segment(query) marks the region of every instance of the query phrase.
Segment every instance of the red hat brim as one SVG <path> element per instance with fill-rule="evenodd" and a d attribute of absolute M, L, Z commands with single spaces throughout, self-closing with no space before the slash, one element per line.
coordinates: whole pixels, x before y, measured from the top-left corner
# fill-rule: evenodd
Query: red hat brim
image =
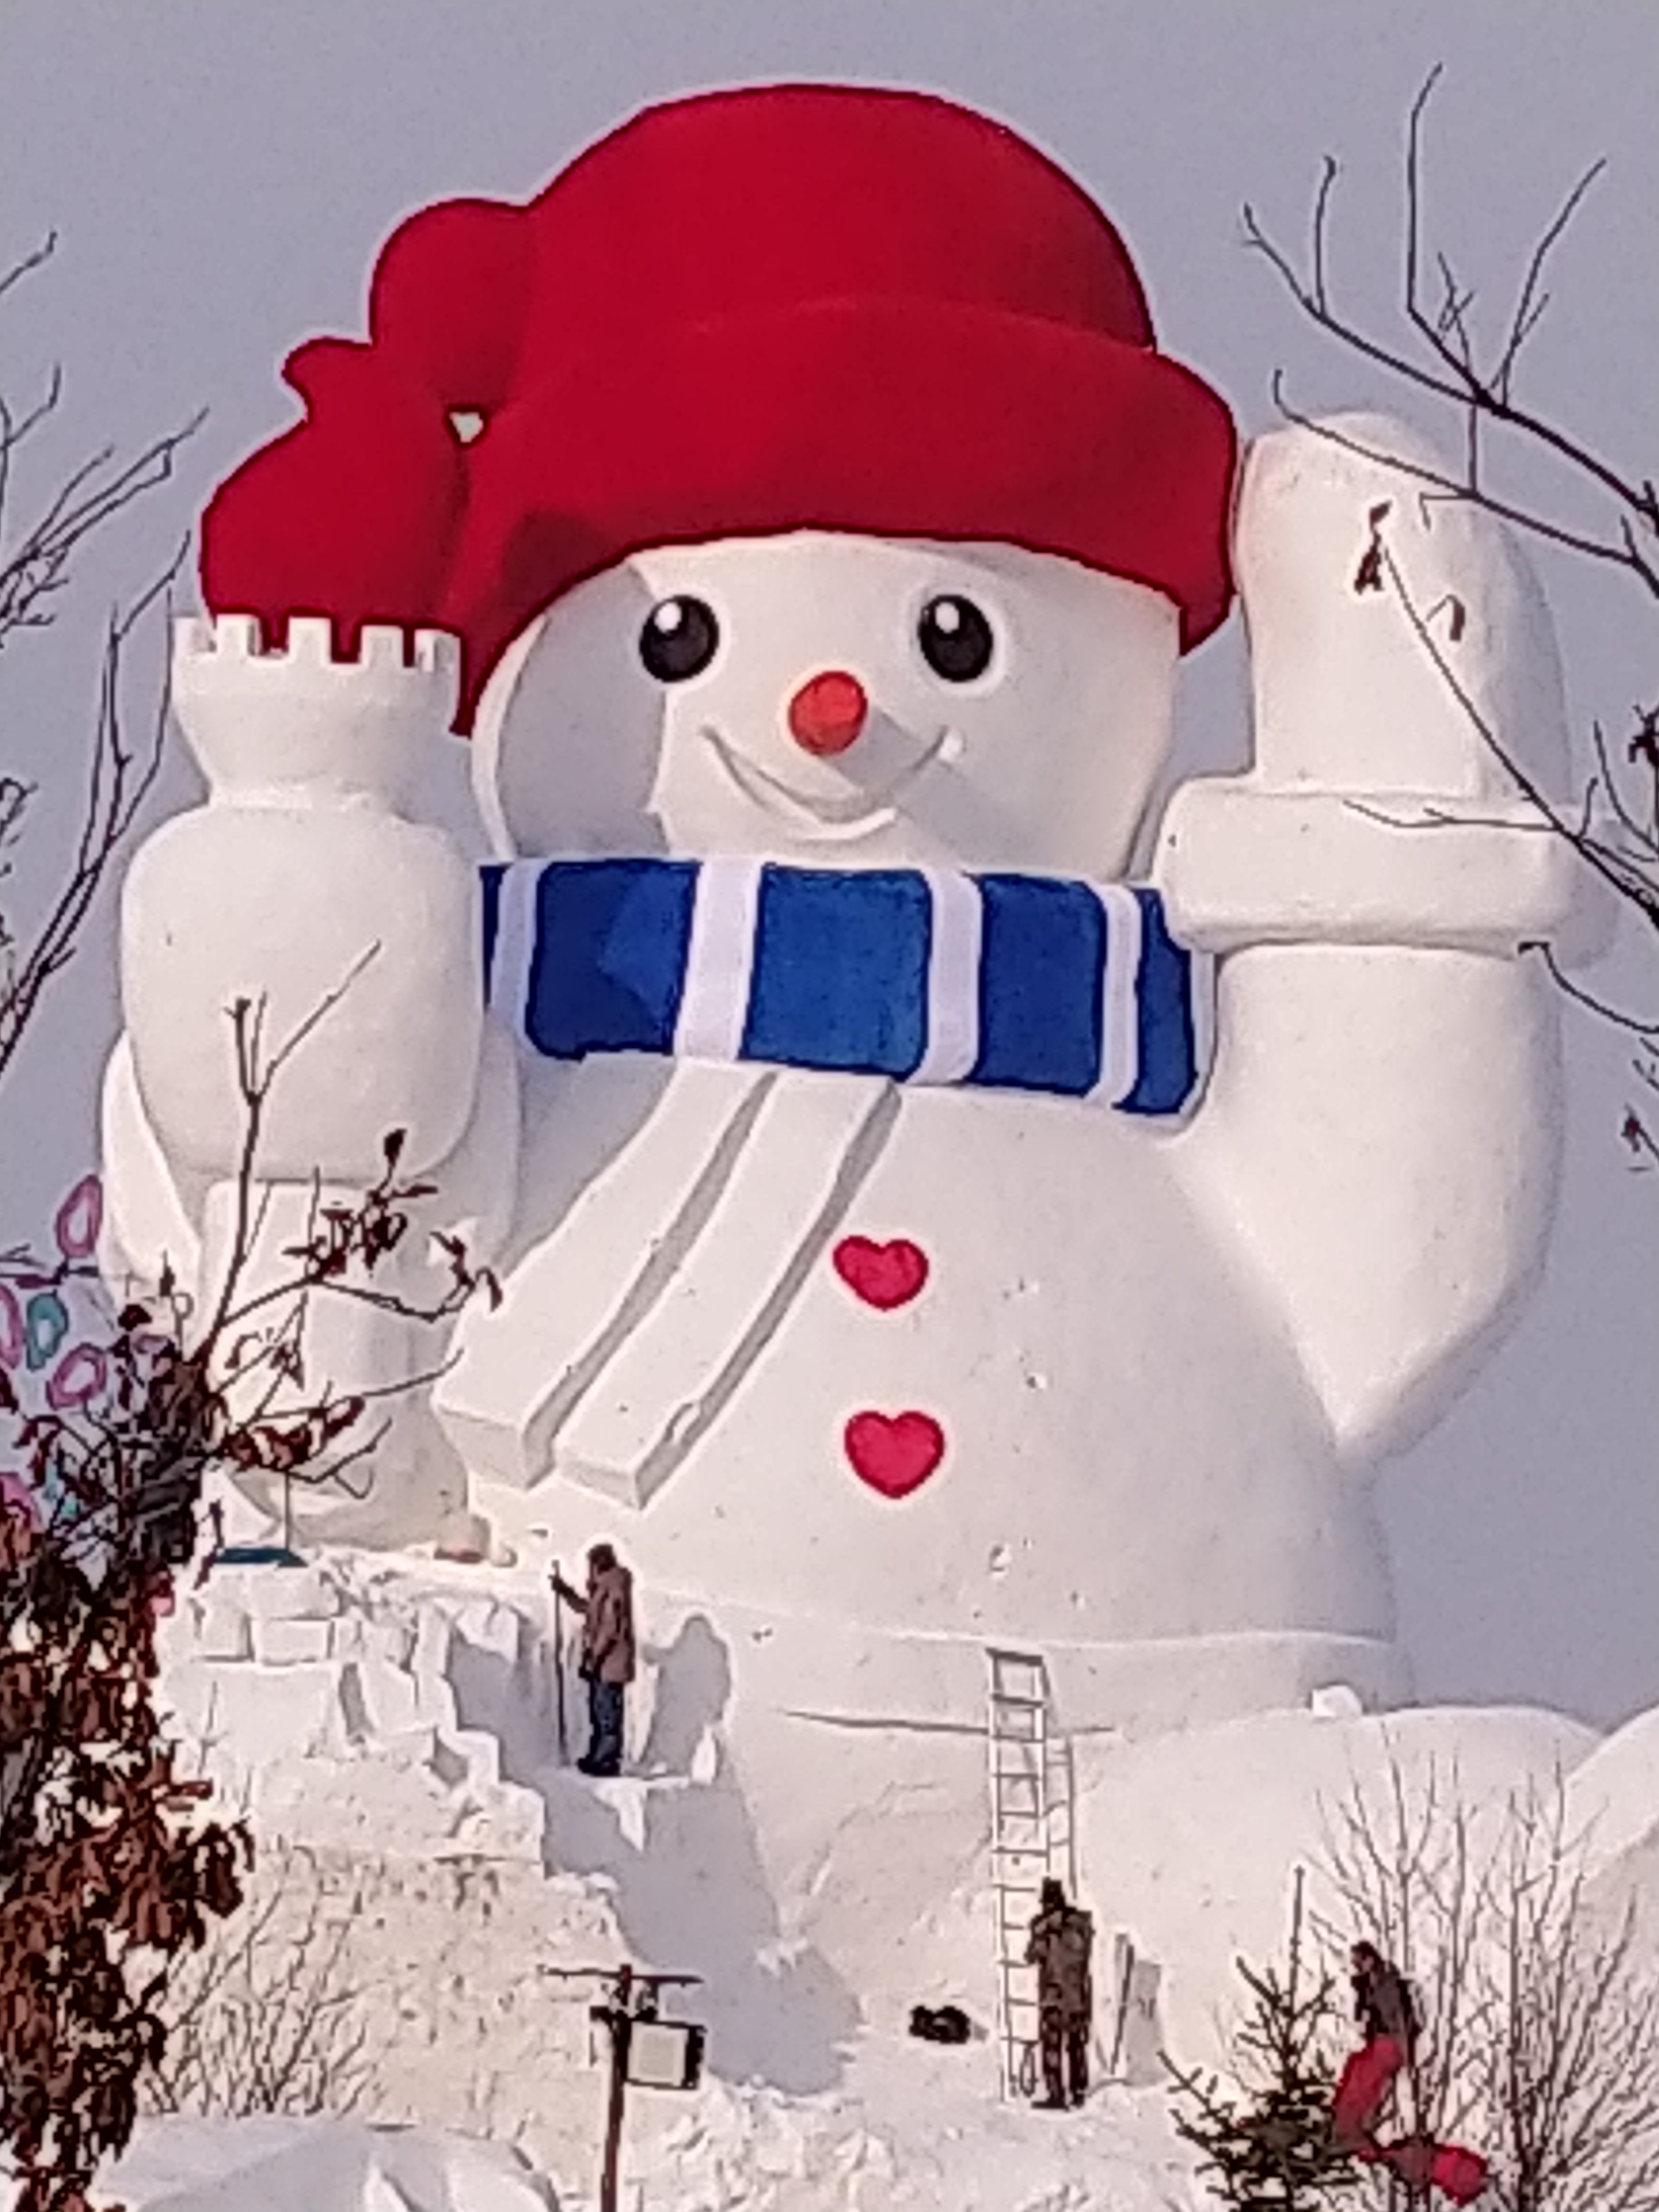
<path fill-rule="evenodd" d="M 954 302 L 871 297 L 823 301 L 676 325 L 614 356 L 576 348 L 554 374 L 516 392 L 469 448 L 467 507 L 441 615 L 466 641 L 465 728 L 499 653 L 542 609 L 576 583 L 652 546 L 817 528 L 872 535 L 1016 544 L 1150 586 L 1180 608 L 1183 650 L 1197 643 L 1224 619 L 1231 593 L 1225 532 L 1236 439 L 1225 404 L 1194 374 L 1159 354 L 1068 324 Z"/>

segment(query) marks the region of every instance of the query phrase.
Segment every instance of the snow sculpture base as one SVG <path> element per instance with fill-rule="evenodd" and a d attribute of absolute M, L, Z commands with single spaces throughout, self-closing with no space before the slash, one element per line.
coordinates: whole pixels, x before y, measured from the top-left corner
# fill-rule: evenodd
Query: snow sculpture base
<path fill-rule="evenodd" d="M 204 1588 L 179 1592 L 178 1609 L 162 1637 L 164 1685 L 179 1729 L 223 1801 L 246 1811 L 258 1833 L 318 1848 L 398 1851 L 419 1860 L 468 1856 L 540 1864 L 543 1838 L 543 1804 L 534 1792 L 502 1778 L 502 1734 L 464 1724 L 451 1674 L 468 1663 L 520 1675 L 512 1709 L 528 1719 L 548 1696 L 541 1656 L 521 1615 L 489 1602 L 445 1608 L 441 1592 L 419 1592 L 393 1573 L 362 1571 L 350 1553 L 306 1568 L 216 1566 Z"/>
<path fill-rule="evenodd" d="M 996 2017 L 981 1664 L 944 1640 L 835 1638 L 776 1617 L 722 1615 L 648 1589 L 640 1594 L 641 1675 L 630 1699 L 628 1773 L 596 1784 L 559 1759 L 551 1612 L 539 1565 L 511 1570 L 343 1553 L 304 1571 L 216 1569 L 167 1626 L 165 1685 L 233 1807 L 247 1802 L 264 1844 L 254 1888 L 301 1863 L 348 1932 L 349 1973 L 367 2000 L 392 2110 L 422 2123 L 511 2136 L 564 2183 L 586 2172 L 599 2086 L 586 2052 L 586 1996 L 552 1970 L 620 1960 L 704 1976 L 688 2011 L 709 2023 L 709 2087 L 692 2111 L 665 2103 L 641 2116 L 641 2170 L 665 2178 L 687 2165 L 727 2189 L 823 2176 L 845 2193 L 799 2197 L 813 2212 L 862 2201 L 849 2183 L 862 2172 L 872 2212 L 909 2155 L 895 2081 L 961 2115 L 964 2160 L 996 2099 L 996 2046 L 990 2035 L 951 2054 L 921 2050 L 903 2035 L 912 2005 L 957 2002 L 988 2032 Z M 1598 1747 L 1593 1731 L 1552 1714 L 1495 1709 L 1363 1712 L 1351 1674 L 1327 1673 L 1297 1710 L 1222 1711 L 1220 1664 L 1179 1711 L 1117 1679 L 1074 1665 L 1054 1648 L 1054 1728 L 1072 1743 L 1078 1889 L 1095 1915 L 1102 1955 L 1097 2063 L 1103 2081 L 1112 2022 L 1104 1983 L 1117 1937 L 1158 1968 L 1158 2039 L 1183 2064 L 1214 2064 L 1239 1994 L 1234 1960 L 1278 1955 L 1293 1868 L 1318 1867 L 1328 1814 L 1358 1783 L 1386 1793 L 1390 1760 L 1419 1781 L 1434 1767 L 1496 1819 L 1512 1791 L 1566 1775 L 1571 1826 L 1597 1821 L 1593 1895 L 1610 1914 L 1643 1899 L 1642 1941 L 1659 1946 L 1659 1797 L 1651 1716 Z M 1122 2117 L 1109 2092 L 1056 2158 L 1096 2156 Z M 585 1742 L 580 1686 L 566 1680 L 568 1753 Z M 1010 2157 L 1036 2119 L 1000 2113 Z M 1118 2170 L 1104 2203 L 1138 2203 Z"/>

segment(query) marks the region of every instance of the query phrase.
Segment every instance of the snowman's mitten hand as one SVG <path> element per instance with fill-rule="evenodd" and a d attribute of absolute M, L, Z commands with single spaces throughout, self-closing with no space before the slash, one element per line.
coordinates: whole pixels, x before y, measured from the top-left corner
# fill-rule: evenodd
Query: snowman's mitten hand
<path fill-rule="evenodd" d="M 1426 793 L 1438 799 L 1510 799 L 1518 788 L 1499 750 L 1546 787 L 1558 787 L 1566 767 L 1565 709 L 1553 623 L 1539 588 L 1510 532 L 1483 507 L 1437 491 L 1429 477 L 1455 481 L 1456 468 L 1404 427 L 1384 417 L 1355 414 L 1270 433 L 1254 442 L 1243 462 L 1234 528 L 1234 562 L 1249 633 L 1255 708 L 1255 780 L 1265 788 Z"/>
<path fill-rule="evenodd" d="M 1254 764 L 1243 777 L 1200 781 L 1176 795 L 1164 828 L 1158 868 L 1178 931 L 1215 950 L 1260 941 L 1444 945 L 1499 951 L 1565 930 L 1573 919 L 1582 870 L 1522 787 L 1557 793 L 1565 781 L 1565 716 L 1553 631 L 1541 594 L 1508 532 L 1479 506 L 1436 493 L 1422 472 L 1453 473 L 1431 449 L 1386 418 L 1357 416 L 1273 432 L 1255 442 L 1243 462 L 1235 525 L 1235 564 L 1249 636 L 1255 709 Z"/>

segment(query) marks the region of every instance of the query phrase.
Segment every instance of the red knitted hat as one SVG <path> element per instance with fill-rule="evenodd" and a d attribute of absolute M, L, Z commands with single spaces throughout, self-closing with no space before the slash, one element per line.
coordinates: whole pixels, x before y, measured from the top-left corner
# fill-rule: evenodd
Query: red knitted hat
<path fill-rule="evenodd" d="M 698 96 L 647 110 L 595 145 L 526 207 L 465 199 L 423 210 L 392 235 L 373 278 L 368 343 L 313 341 L 286 365 L 308 416 L 223 483 L 204 517 L 201 574 L 210 608 L 257 612 L 275 633 L 295 611 L 332 615 L 344 652 L 364 621 L 435 623 L 459 632 L 465 650 L 464 727 L 495 660 L 535 614 L 577 582 L 648 546 L 805 528 L 1020 544 L 1154 586 L 1178 604 L 1188 647 L 1218 625 L 1229 602 L 1225 529 L 1235 440 L 1225 405 L 1190 373 L 1157 353 L 1139 282 L 1116 234 L 1077 185 L 1010 131 L 945 101 L 914 93 L 776 86 Z M 448 419 L 461 410 L 483 416 L 483 432 L 463 445 Z"/>

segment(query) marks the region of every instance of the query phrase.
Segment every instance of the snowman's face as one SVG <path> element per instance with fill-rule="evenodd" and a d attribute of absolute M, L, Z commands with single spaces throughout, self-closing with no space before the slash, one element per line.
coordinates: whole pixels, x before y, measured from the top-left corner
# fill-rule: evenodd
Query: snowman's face
<path fill-rule="evenodd" d="M 484 694 L 474 739 L 475 781 L 486 824 L 501 856 L 640 852 L 756 854 L 823 866 L 939 863 L 1105 877 L 1121 872 L 1169 742 L 1179 623 L 1174 605 L 1150 589 L 1017 547 L 876 539 L 811 532 L 655 550 L 632 557 L 572 591 L 535 622 L 504 657 Z"/>

